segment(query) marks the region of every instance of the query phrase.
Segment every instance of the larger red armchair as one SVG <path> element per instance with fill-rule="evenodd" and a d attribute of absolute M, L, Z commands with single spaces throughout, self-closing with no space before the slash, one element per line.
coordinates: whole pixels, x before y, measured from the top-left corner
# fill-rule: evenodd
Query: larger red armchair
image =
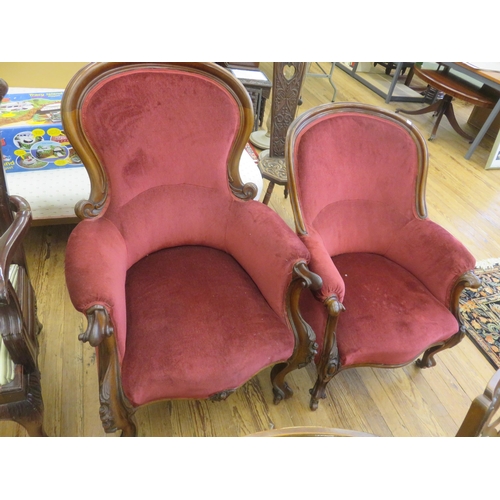
<path fill-rule="evenodd" d="M 125 437 L 138 433 L 133 413 L 139 406 L 163 399 L 223 399 L 264 368 L 274 365 L 271 374 L 275 404 L 293 393 L 283 378 L 292 370 L 306 365 L 316 355 L 314 333 L 299 315 L 298 304 L 302 287 L 319 286 L 320 280 L 308 271 L 309 252 L 294 232 L 272 210 L 253 199 L 257 188 L 252 184 L 243 185 L 238 170 L 239 159 L 253 126 L 253 108 L 246 89 L 226 70 L 212 63 L 94 63 L 81 70 L 67 86 L 62 104 L 64 130 L 88 170 L 92 188 L 89 200 L 80 202 L 75 209 L 81 220 L 69 238 L 66 257 L 66 277 L 70 296 L 76 308 L 88 316 L 88 329 L 79 337 L 98 349 L 100 414 L 106 433 L 120 429 Z"/>
<path fill-rule="evenodd" d="M 433 367 L 437 353 L 458 343 L 464 335 L 459 312 L 459 295 L 465 286 L 480 286 L 472 271 L 476 260 L 457 239 L 427 217 L 425 191 L 428 162 L 426 145 L 422 136 L 410 122 L 389 111 L 357 103 L 340 103 L 319 106 L 298 117 L 288 131 L 286 152 L 290 193 L 297 231 L 312 254 L 310 269 L 322 278 L 324 284 L 316 293 L 304 293 L 301 308 L 305 319 L 314 329 L 319 347 L 317 358 L 318 378 L 311 392 L 311 409 L 317 409 L 319 399 L 326 397 L 326 385 L 340 370 L 362 366 L 396 367 L 404 365 L 424 355 L 417 363 L 421 367 Z"/>

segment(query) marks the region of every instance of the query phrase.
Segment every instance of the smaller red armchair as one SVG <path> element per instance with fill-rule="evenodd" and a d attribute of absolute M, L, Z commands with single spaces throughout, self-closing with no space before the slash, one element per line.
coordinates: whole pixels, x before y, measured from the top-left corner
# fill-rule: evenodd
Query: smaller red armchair
<path fill-rule="evenodd" d="M 434 366 L 437 353 L 458 343 L 464 336 L 459 310 L 459 296 L 464 287 L 478 287 L 479 282 L 473 271 L 476 260 L 454 236 L 427 218 L 425 191 L 428 162 L 427 148 L 423 137 L 411 123 L 392 112 L 359 103 L 339 103 L 319 106 L 298 117 L 288 131 L 286 152 L 290 193 L 297 232 L 311 253 L 310 269 L 323 279 L 322 287 L 313 293 L 304 293 L 301 302 L 302 315 L 315 331 L 319 348 L 315 361 L 318 371 L 317 383 L 311 390 L 311 409 L 316 409 L 332 377 L 344 369 L 363 366 L 398 367 L 414 361 L 423 353 L 417 363 L 421 368 Z"/>
<path fill-rule="evenodd" d="M 105 432 L 120 430 L 125 437 L 138 434 L 133 412 L 139 407 L 160 400 L 191 399 L 222 400 L 263 369 L 270 366 L 275 404 L 293 394 L 284 377 L 291 371 L 307 365 L 317 352 L 313 331 L 302 319 L 297 306 L 303 287 L 320 286 L 320 280 L 307 269 L 310 253 L 298 237 L 274 211 L 254 200 L 256 185 L 243 183 L 238 170 L 240 157 L 253 126 L 253 109 L 249 95 L 240 82 L 225 69 L 211 63 L 94 63 L 81 70 L 67 86 L 62 103 L 64 130 L 87 169 L 91 182 L 90 198 L 79 203 L 75 210 L 81 220 L 70 236 L 66 256 L 66 278 L 70 296 L 76 308 L 87 316 L 88 328 L 79 338 L 97 348 L 98 355 L 100 414 Z"/>

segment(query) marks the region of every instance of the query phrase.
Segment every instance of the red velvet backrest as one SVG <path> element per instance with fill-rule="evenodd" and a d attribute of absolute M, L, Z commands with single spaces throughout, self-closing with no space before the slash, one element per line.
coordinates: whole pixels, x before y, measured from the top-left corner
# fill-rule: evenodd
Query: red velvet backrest
<path fill-rule="evenodd" d="M 240 123 L 239 111 L 234 99 L 223 87 L 199 74 L 167 69 L 139 69 L 117 74 L 101 82 L 88 93 L 82 106 L 81 117 L 83 129 L 106 172 L 109 184 L 110 208 L 123 206 L 141 193 L 160 185 L 192 184 L 222 191 L 229 197 L 226 166 L 229 153 Z"/>
<path fill-rule="evenodd" d="M 89 213 L 91 218 L 106 217 L 117 227 L 127 243 L 130 265 L 147 254 L 165 247 L 192 244 L 220 247 L 224 238 L 225 223 L 235 199 L 233 177 L 238 176 L 228 165 L 236 165 L 251 128 L 252 110 L 250 98 L 241 83 L 225 70 L 209 63 L 96 63 L 71 82 L 65 96 L 63 119 L 66 118 L 68 136 L 83 159 L 91 178 L 92 190 Z"/>
<path fill-rule="evenodd" d="M 422 187 L 425 181 L 426 165 L 425 144 L 416 131 L 397 116 L 371 106 L 345 103 L 329 105 L 298 118 L 289 131 L 287 155 L 292 169 L 294 189 L 297 193 L 300 210 L 306 231 L 313 229 L 320 233 L 331 255 L 359 251 L 383 252 L 395 231 L 416 217 L 426 218 Z M 417 200 L 417 189 L 420 185 L 421 191 Z M 336 229 L 332 232 L 332 220 Z"/>

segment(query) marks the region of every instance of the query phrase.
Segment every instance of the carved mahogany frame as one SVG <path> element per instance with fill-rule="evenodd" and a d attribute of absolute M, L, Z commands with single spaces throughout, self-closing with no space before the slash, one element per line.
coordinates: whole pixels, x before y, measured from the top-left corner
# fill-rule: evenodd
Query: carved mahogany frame
<path fill-rule="evenodd" d="M 66 135 L 87 169 L 91 183 L 90 200 L 83 200 L 76 205 L 75 212 L 81 219 L 92 218 L 102 213 L 108 198 L 106 174 L 87 138 L 81 122 L 81 109 L 86 96 L 94 87 L 107 78 L 130 70 L 145 69 L 160 70 L 165 69 L 180 70 L 210 77 L 235 98 L 240 112 L 240 126 L 228 159 L 228 180 L 230 189 L 235 196 L 246 201 L 256 197 L 257 187 L 252 183 L 243 184 L 239 172 L 239 161 L 253 126 L 254 115 L 252 103 L 244 86 L 228 71 L 212 63 L 93 63 L 79 71 L 66 88 L 62 104 L 62 117 Z M 114 432 L 121 429 L 123 436 L 134 436 L 138 432 L 134 417 L 135 409 L 125 395 L 122 386 L 119 360 L 114 329 L 108 310 L 103 304 L 97 304 L 86 311 L 88 326 L 86 331 L 78 337 L 82 342 L 88 342 L 97 349 L 100 407 L 100 414 L 105 432 Z M 286 311 L 295 339 L 295 347 L 292 355 L 286 362 L 276 365 L 271 373 L 275 404 L 292 395 L 292 391 L 284 380 L 286 374 L 309 363 L 316 354 L 317 346 L 314 333 L 300 315 L 298 308 L 299 296 L 304 287 L 316 288 L 321 286 L 321 279 L 308 270 L 305 262 L 301 261 L 295 264 L 286 299 Z M 210 397 L 213 401 L 226 399 L 236 388 L 230 388 Z"/>
<path fill-rule="evenodd" d="M 288 289 L 286 297 L 286 309 L 289 322 L 295 337 L 295 344 L 293 354 L 286 362 L 275 365 L 271 372 L 271 382 L 273 386 L 274 399 L 274 403 L 278 404 L 282 399 L 286 399 L 292 396 L 293 392 L 284 379 L 286 374 L 298 368 L 302 368 L 311 362 L 317 353 L 318 344 L 316 342 L 315 334 L 310 326 L 305 322 L 300 313 L 299 306 L 300 296 L 304 288 L 309 288 L 316 291 L 322 287 L 322 281 L 320 277 L 310 271 L 304 261 L 297 262 L 293 269 L 293 277 Z"/>
<path fill-rule="evenodd" d="M 403 126 L 415 142 L 417 150 L 418 171 L 416 181 L 416 200 L 415 213 L 421 219 L 427 219 L 427 212 L 425 194 L 428 165 L 427 145 L 422 135 L 411 122 L 389 111 L 364 104 L 356 103 L 329 103 L 312 109 L 297 118 L 290 127 L 287 136 L 286 160 L 290 197 L 297 234 L 303 236 L 308 235 L 298 197 L 294 166 L 295 158 L 295 143 L 300 134 L 317 121 L 332 114 L 349 112 L 366 114 L 383 118 Z M 421 359 L 417 356 L 414 360 L 399 365 L 386 365 L 367 363 L 341 366 L 337 344 L 336 333 L 339 315 L 345 309 L 335 294 L 323 300 L 327 313 L 327 319 L 323 347 L 317 368 L 318 376 L 315 384 L 311 390 L 310 407 L 313 411 L 318 408 L 319 400 L 326 398 L 326 387 L 329 381 L 338 373 L 344 369 L 359 367 L 395 368 L 404 366 L 414 361 L 419 367 L 423 368 L 435 366 L 436 362 L 434 356 L 439 352 L 457 345 L 464 337 L 465 331 L 459 310 L 459 298 L 465 287 L 476 288 L 480 286 L 480 281 L 471 270 L 458 277 L 451 290 L 449 300 L 449 308 L 459 323 L 459 328 L 458 332 L 445 341 L 430 346 L 425 350 Z"/>
<path fill-rule="evenodd" d="M 244 86 L 228 71 L 213 63 L 180 62 L 176 63 L 156 62 L 158 63 L 98 62 L 88 65 L 80 70 L 69 83 L 65 90 L 61 105 L 62 119 L 65 133 L 88 172 L 91 188 L 89 200 L 82 200 L 75 206 L 75 213 L 81 219 L 97 217 L 107 203 L 108 191 L 106 174 L 83 129 L 81 121 L 81 109 L 87 95 L 94 87 L 103 81 L 118 74 L 138 70 L 179 70 L 210 78 L 236 99 L 240 113 L 240 126 L 229 156 L 227 165 L 229 186 L 234 195 L 241 199 L 252 199 L 256 196 L 258 189 L 254 183 L 243 184 L 239 171 L 240 158 L 253 127 L 254 113 L 251 100 Z"/>
<path fill-rule="evenodd" d="M 297 188 L 294 171 L 295 157 L 294 147 L 298 136 L 318 120 L 324 117 L 339 113 L 358 113 L 383 118 L 403 126 L 408 132 L 416 144 L 419 168 L 416 180 L 416 203 L 415 210 L 418 217 L 422 219 L 427 219 L 427 212 L 425 194 L 428 166 L 427 146 L 424 138 L 415 126 L 409 121 L 404 118 L 384 109 L 359 103 L 349 103 L 329 103 L 312 108 L 295 119 L 288 130 L 285 154 L 287 167 L 288 185 L 296 229 L 298 235 L 306 235 L 307 231 L 302 214 L 297 192 Z"/>

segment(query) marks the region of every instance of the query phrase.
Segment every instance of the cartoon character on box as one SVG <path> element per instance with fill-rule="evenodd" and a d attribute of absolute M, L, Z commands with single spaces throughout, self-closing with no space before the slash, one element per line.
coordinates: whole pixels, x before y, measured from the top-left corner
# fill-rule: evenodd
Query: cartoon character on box
<path fill-rule="evenodd" d="M 17 134 L 16 135 L 13 140 L 14 144 L 19 148 L 28 150 L 37 142 L 41 141 L 41 137 L 35 137 L 31 131 L 24 131 Z"/>

